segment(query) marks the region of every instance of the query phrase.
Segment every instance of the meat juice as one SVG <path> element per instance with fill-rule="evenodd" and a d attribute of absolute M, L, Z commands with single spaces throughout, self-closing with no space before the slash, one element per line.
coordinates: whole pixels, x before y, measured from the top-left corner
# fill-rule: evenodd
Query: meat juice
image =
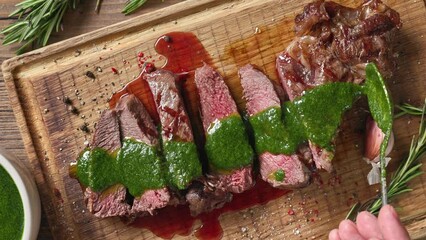
<path fill-rule="evenodd" d="M 171 206 L 158 210 L 156 215 L 137 218 L 134 222 L 131 223 L 131 226 L 135 227 L 148 229 L 157 236 L 166 239 L 170 239 L 175 235 L 187 236 L 191 234 L 196 220 L 201 220 L 201 227 L 195 230 L 194 235 L 199 239 L 219 239 L 222 237 L 223 231 L 218 218 L 224 213 L 240 211 L 258 205 L 262 205 L 281 197 L 290 192 L 292 190 L 285 190 L 273 188 L 267 183 L 260 179 L 258 179 L 255 186 L 251 189 L 241 194 L 234 194 L 232 201 L 224 205 L 224 208 L 216 209 L 209 213 L 205 213 L 195 217 L 191 217 L 188 206 L 184 205 L 180 205 L 176 207 Z"/>
<path fill-rule="evenodd" d="M 225 213 L 238 211 L 258 205 L 263 205 L 290 192 L 290 190 L 285 190 L 273 188 L 267 183 L 258 178 L 256 185 L 252 189 L 240 194 L 234 194 L 232 201 L 224 205 L 224 207 L 195 217 L 191 217 L 188 205 L 171 206 L 158 210 L 156 215 L 136 218 L 130 225 L 134 227 L 148 229 L 157 236 L 166 239 L 171 239 L 174 235 L 189 236 L 193 231 L 194 225 L 197 220 L 201 221 L 201 227 L 195 230 L 194 235 L 200 239 L 220 239 L 224 233 L 219 221 L 219 217 Z M 155 48 L 158 53 L 167 59 L 166 63 L 162 68 L 173 72 L 179 76 L 179 85 L 187 107 L 188 114 L 196 123 L 191 126 L 195 132 L 194 137 L 199 144 L 204 139 L 198 134 L 203 132 L 203 128 L 198 113 L 198 94 L 194 94 L 196 90 L 194 79 L 194 72 L 196 68 L 201 67 L 205 63 L 212 65 L 212 60 L 209 54 L 195 35 L 191 33 L 183 32 L 172 32 L 162 36 L 156 41 Z M 134 94 L 141 100 L 156 123 L 158 123 L 158 116 L 156 112 L 155 105 L 149 90 L 147 83 L 143 78 L 143 72 L 151 72 L 152 66 L 150 63 L 144 63 L 141 74 L 134 80 L 128 83 L 124 88 L 113 95 L 110 101 L 110 108 L 114 108 L 120 97 L 126 94 Z"/>

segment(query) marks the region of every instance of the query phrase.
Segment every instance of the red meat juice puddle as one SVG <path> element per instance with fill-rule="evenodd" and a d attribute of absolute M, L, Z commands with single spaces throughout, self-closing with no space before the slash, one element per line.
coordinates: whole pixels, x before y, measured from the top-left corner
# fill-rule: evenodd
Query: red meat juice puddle
<path fill-rule="evenodd" d="M 201 228 L 196 230 L 195 235 L 198 239 L 220 239 L 223 234 L 223 230 L 220 224 L 219 219 L 220 215 L 224 213 L 238 211 L 258 205 L 262 205 L 281 197 L 290 192 L 292 190 L 286 190 L 276 189 L 272 187 L 267 183 L 259 179 L 258 178 L 256 185 L 251 189 L 239 194 L 234 194 L 232 201 L 224 205 L 224 207 L 219 209 L 213 210 L 212 212 L 193 217 L 190 214 L 188 206 L 182 205 L 175 207 L 170 206 L 163 209 L 158 210 L 157 214 L 153 216 L 149 216 L 138 218 L 130 226 L 148 229 L 157 236 L 166 239 L 171 239 L 175 234 L 186 236 L 192 232 L 194 222 L 199 219 L 202 224 Z"/>
<path fill-rule="evenodd" d="M 157 236 L 166 239 L 171 239 L 175 235 L 188 236 L 193 230 L 193 226 L 196 220 L 200 220 L 202 224 L 200 228 L 195 231 L 195 236 L 200 239 L 220 239 L 224 233 L 219 221 L 219 217 L 224 213 L 238 211 L 258 205 L 265 204 L 290 192 L 290 190 L 285 190 L 275 189 L 259 178 L 256 185 L 251 189 L 240 194 L 234 194 L 232 201 L 226 204 L 220 209 L 194 217 L 191 216 L 187 205 L 180 205 L 176 207 L 171 206 L 158 210 L 156 215 L 136 218 L 130 225 L 134 227 L 148 229 Z M 211 57 L 199 40 L 194 34 L 185 32 L 172 32 L 162 36 L 156 41 L 155 48 L 157 53 L 163 56 L 168 60 L 162 68 L 173 72 L 180 76 L 179 83 L 184 93 L 184 99 L 189 103 L 188 110 L 190 117 L 195 117 L 190 113 L 197 113 L 198 94 L 191 94 L 195 91 L 194 74 L 196 68 L 203 66 L 204 62 L 208 64 L 212 65 Z M 158 123 L 158 118 L 152 96 L 149 90 L 147 83 L 143 78 L 143 73 L 152 71 L 153 65 L 149 63 L 140 63 L 143 68 L 141 74 L 134 80 L 127 84 L 124 88 L 113 95 L 109 102 L 110 108 L 114 108 L 120 97 L 126 94 L 133 94 L 141 100 L 154 120 Z M 140 53 L 138 57 L 142 57 L 144 53 Z"/>

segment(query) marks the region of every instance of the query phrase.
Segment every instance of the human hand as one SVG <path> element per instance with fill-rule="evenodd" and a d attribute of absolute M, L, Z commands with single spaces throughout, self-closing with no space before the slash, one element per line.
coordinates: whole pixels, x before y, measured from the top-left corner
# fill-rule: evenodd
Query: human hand
<path fill-rule="evenodd" d="M 333 229 L 329 234 L 329 240 L 408 240 L 410 239 L 407 231 L 401 223 L 397 214 L 393 207 L 390 205 L 385 205 L 381 209 L 377 218 L 372 214 L 366 211 L 359 213 L 355 223 L 349 220 L 344 220 L 340 222 L 338 229 Z"/>

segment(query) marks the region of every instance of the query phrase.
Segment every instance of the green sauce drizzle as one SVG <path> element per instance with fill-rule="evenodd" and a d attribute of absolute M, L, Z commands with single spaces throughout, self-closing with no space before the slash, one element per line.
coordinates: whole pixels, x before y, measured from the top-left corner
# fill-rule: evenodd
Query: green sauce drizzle
<path fill-rule="evenodd" d="M 192 142 L 167 141 L 169 142 L 164 143 L 163 146 L 164 157 L 166 158 L 166 163 L 168 170 L 168 180 L 170 185 L 177 188 L 181 190 L 185 189 L 192 180 L 202 175 L 202 168 L 198 157 L 196 145 Z"/>
<path fill-rule="evenodd" d="M 131 195 L 135 196 L 139 196 L 146 190 L 163 188 L 166 184 L 162 171 L 162 162 L 155 148 L 144 143 L 136 141 L 132 139 L 126 139 L 123 143 L 122 147 L 118 154 L 116 166 L 121 180 L 120 182 L 127 187 Z"/>
<path fill-rule="evenodd" d="M 279 170 L 275 171 L 274 176 L 276 181 L 282 182 L 285 178 L 285 172 L 281 169 L 277 169 Z"/>
<path fill-rule="evenodd" d="M 145 190 L 152 189 L 156 189 L 164 187 L 166 182 L 162 173 L 162 163 L 155 148 L 144 143 L 131 139 L 127 139 L 123 141 L 123 145 L 121 149 L 114 153 L 110 153 L 102 148 L 86 149 L 81 153 L 77 163 L 77 176 L 81 183 L 85 186 L 91 187 L 95 191 L 99 192 L 115 184 L 119 183 L 124 185 L 128 188 L 131 195 L 138 196 L 142 194 Z"/>
<path fill-rule="evenodd" d="M 299 143 L 303 141 L 303 137 L 302 129 L 299 128 L 298 121 L 296 121 L 291 125 L 295 128 L 288 128 L 283 125 L 282 116 L 282 111 L 280 107 L 271 107 L 249 118 L 249 121 L 254 131 L 255 145 L 256 152 L 259 153 L 269 152 L 273 154 L 282 154 L 280 153 L 290 154 L 296 151 Z"/>
<path fill-rule="evenodd" d="M 377 123 L 379 127 L 385 135 L 385 137 L 380 149 L 380 155 L 384 158 L 390 135 L 392 130 L 393 121 L 393 105 L 389 93 L 387 89 L 384 81 L 377 68 L 374 64 L 368 64 L 366 68 L 366 82 L 362 89 L 365 95 L 367 95 L 369 108 L 373 118 Z"/>
<path fill-rule="evenodd" d="M 253 161 L 254 155 L 252 148 L 249 143 L 248 138 L 244 124 L 240 116 L 238 115 L 233 115 L 214 122 L 210 126 L 207 133 L 205 149 L 209 162 L 209 163 L 213 170 L 220 171 L 228 171 L 250 165 Z"/>
<path fill-rule="evenodd" d="M 344 111 L 350 108 L 354 100 L 362 94 L 360 86 L 350 83 L 339 83 L 341 82 L 322 85 L 307 92 L 303 96 L 296 99 L 292 102 L 285 102 L 282 107 L 284 115 L 279 107 L 271 107 L 249 118 L 249 121 L 253 128 L 257 153 L 269 152 L 275 154 L 285 154 L 289 155 L 295 152 L 300 143 L 309 140 L 323 148 L 330 150 L 333 148 L 331 141 L 335 135 L 340 123 Z"/>
<path fill-rule="evenodd" d="M 393 105 L 388 90 L 384 81 L 380 73 L 377 68 L 374 64 L 368 64 L 366 67 L 366 82 L 363 88 L 363 92 L 367 95 L 369 108 L 373 118 L 377 123 L 379 127 L 385 135 L 380 147 L 380 158 L 381 178 L 381 182 L 382 204 L 385 205 L 387 204 L 387 193 L 386 170 L 386 160 L 385 162 L 386 149 L 388 145 L 390 136 L 392 131 L 393 119 Z"/>
<path fill-rule="evenodd" d="M 325 84 L 308 91 L 301 97 L 297 98 L 292 102 L 283 103 L 282 110 L 278 107 L 272 107 L 250 117 L 249 120 L 254 132 L 255 144 L 256 153 L 260 154 L 265 152 L 269 152 L 273 154 L 285 154 L 289 155 L 295 152 L 299 144 L 309 140 L 323 148 L 333 151 L 333 144 L 330 143 L 334 137 L 342 119 L 342 114 L 351 107 L 355 99 L 363 94 L 367 96 L 371 113 L 374 119 L 378 124 L 379 128 L 384 132 L 385 137 L 380 149 L 380 153 L 381 159 L 384 159 L 385 154 L 392 128 L 392 104 L 384 81 L 374 64 L 368 64 L 366 68 L 366 82 L 362 86 L 351 83 L 344 83 L 338 82 Z M 383 164 L 382 169 L 386 169 Z"/>
<path fill-rule="evenodd" d="M 22 237 L 24 223 L 24 219 L 23 204 L 18 189 L 10 175 L 6 171 L 1 165 L 0 167 L 0 231 L 0 239 L 21 239 Z"/>
<path fill-rule="evenodd" d="M 86 186 L 90 186 L 94 191 L 100 191 L 118 182 L 119 182 L 118 174 L 117 169 L 115 158 L 116 153 L 112 154 L 101 148 L 94 148 L 93 150 L 85 149 L 80 155 L 78 159 L 77 168 L 77 176 L 81 183 Z"/>
<path fill-rule="evenodd" d="M 202 175 L 201 165 L 199 162 L 195 144 L 191 142 L 183 142 L 171 141 L 164 144 L 164 155 L 167 161 L 163 163 L 157 149 L 142 142 L 137 141 L 133 139 L 127 139 L 123 141 L 123 147 L 114 153 L 110 153 L 102 148 L 86 149 L 80 154 L 77 164 L 77 177 L 84 186 L 90 187 L 95 191 L 99 192 L 115 184 L 122 184 L 127 187 L 132 196 L 139 196 L 145 191 L 151 189 L 159 189 L 168 185 L 175 188 L 181 189 L 185 189 L 192 180 Z"/>

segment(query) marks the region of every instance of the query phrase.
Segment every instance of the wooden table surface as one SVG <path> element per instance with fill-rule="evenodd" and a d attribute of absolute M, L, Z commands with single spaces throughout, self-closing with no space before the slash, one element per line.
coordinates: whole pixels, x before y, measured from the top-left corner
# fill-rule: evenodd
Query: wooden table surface
<path fill-rule="evenodd" d="M 96 1 L 82 1 L 77 9 L 73 11 L 69 11 L 65 16 L 63 26 L 64 31 L 58 33 L 54 33 L 50 40 L 50 44 L 56 42 L 66 39 L 104 27 L 133 17 L 183 1 L 184 0 L 167 0 L 163 1 L 157 0 L 150 0 L 143 7 L 133 14 L 129 16 L 125 16 L 121 14 L 121 10 L 127 0 L 104 0 L 101 7 L 99 15 L 94 12 Z M 21 160 L 26 161 L 26 155 L 21 137 L 9 100 L 4 83 L 2 74 L 0 74 L 0 147 L 5 149 Z M 0 30 L 15 20 L 4 19 L 15 9 L 15 5 L 21 0 L 0 0 Z M 5 60 L 14 56 L 18 45 L 6 46 L 0 45 L 0 65 Z M 38 239 L 52 239 L 48 224 L 44 212 L 43 212 L 41 225 Z M 0 41 L 3 41 L 4 36 L 0 35 Z"/>

